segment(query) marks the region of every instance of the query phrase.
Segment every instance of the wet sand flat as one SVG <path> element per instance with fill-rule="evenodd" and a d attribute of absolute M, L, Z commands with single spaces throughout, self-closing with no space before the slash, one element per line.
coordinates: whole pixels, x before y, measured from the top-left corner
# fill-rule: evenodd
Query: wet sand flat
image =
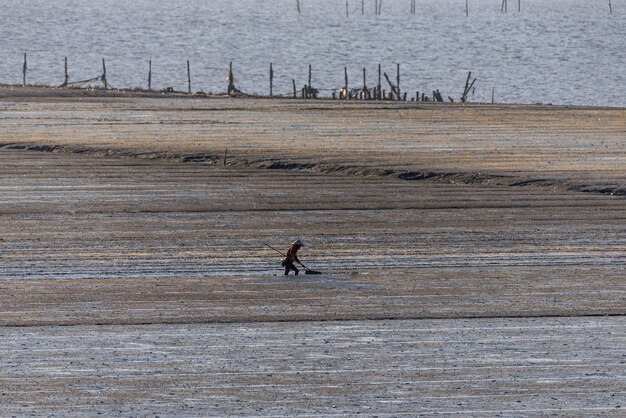
<path fill-rule="evenodd" d="M 566 128 L 559 128 L 563 149 L 550 151 L 561 169 L 543 172 L 532 164 L 521 170 L 500 154 L 505 169 L 485 170 L 477 147 L 457 164 L 444 158 L 430 140 L 424 142 L 423 153 L 394 144 L 398 165 L 385 170 L 393 153 L 374 153 L 375 139 L 356 147 L 360 133 L 344 132 L 337 153 L 298 137 L 280 113 L 297 113 L 283 101 L 195 100 L 142 98 L 65 98 L 53 96 L 3 99 L 0 192 L 0 415 L 224 416 L 363 415 L 395 416 L 423 414 L 613 416 L 625 407 L 626 201 L 619 193 L 624 177 L 623 154 L 617 143 L 621 110 L 572 110 L 596 113 L 614 121 L 590 126 L 583 143 L 605 138 L 613 155 L 602 163 L 586 157 L 587 148 L 567 147 Z M 215 106 L 211 118 L 226 119 L 227 105 L 245 108 L 234 116 L 252 118 L 248 126 L 275 126 L 265 121 L 276 117 L 282 130 L 275 145 L 270 136 L 251 146 L 245 135 L 226 134 L 221 126 L 213 138 L 203 116 L 176 128 L 157 129 L 161 116 L 154 118 L 145 131 L 131 120 L 136 108 L 170 106 L 166 116 L 183 120 L 199 106 Z M 282 277 L 280 258 L 265 243 L 282 249 L 297 236 L 306 240 L 301 259 L 324 274 Z M 398 172 L 455 172 L 456 177 L 401 179 Z M 553 182 L 516 185 L 496 180 L 502 178 L 551 178 Z M 92 118 L 117 108 L 117 122 L 102 127 Z M 426 158 L 446 160 L 447 166 L 425 165 Z M 512 128 L 504 135 L 522 143 L 521 134 Z M 223 145 L 232 153 L 223 165 Z M 442 142 L 457 142 L 444 134 Z M 584 183 L 586 192 L 572 189 Z"/>
<path fill-rule="evenodd" d="M 447 182 L 486 183 L 518 186 L 541 184 L 553 187 L 624 193 L 626 158 L 624 151 L 626 132 L 626 109 L 543 106 L 433 104 L 404 102 L 361 102 L 167 97 L 126 97 L 122 94 L 110 94 L 58 89 L 17 89 L 0 88 L 0 144 L 15 146 L 37 145 L 83 153 L 97 152 L 146 158 L 174 158 L 210 162 L 221 159 L 228 148 L 229 163 L 256 166 L 308 167 L 317 171 L 369 174 L 384 172 L 403 173 L 418 179 L 425 176 Z"/>

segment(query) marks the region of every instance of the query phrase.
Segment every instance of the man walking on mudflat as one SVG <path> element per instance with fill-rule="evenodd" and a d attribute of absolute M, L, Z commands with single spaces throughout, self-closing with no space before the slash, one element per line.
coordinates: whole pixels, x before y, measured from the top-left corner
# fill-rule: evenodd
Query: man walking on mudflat
<path fill-rule="evenodd" d="M 292 243 L 286 252 L 286 258 L 284 259 L 282 264 L 285 268 L 284 275 L 287 276 L 292 269 L 296 273 L 294 274 L 298 276 L 299 270 L 294 264 L 296 262 L 300 264 L 301 263 L 297 256 L 298 251 L 303 245 L 302 241 L 298 239 Z"/>

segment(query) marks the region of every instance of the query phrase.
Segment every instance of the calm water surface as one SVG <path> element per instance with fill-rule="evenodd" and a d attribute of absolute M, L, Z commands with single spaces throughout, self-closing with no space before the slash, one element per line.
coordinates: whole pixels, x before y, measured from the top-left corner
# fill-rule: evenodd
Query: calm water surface
<path fill-rule="evenodd" d="M 269 62 L 274 62 L 275 93 L 290 94 L 294 78 L 299 88 L 306 83 L 309 63 L 313 65 L 313 83 L 326 96 L 343 85 L 343 67 L 349 67 L 350 85 L 362 85 L 362 68 L 367 67 L 369 85 L 375 85 L 377 63 L 395 80 L 396 62 L 401 64 L 401 88 L 410 92 L 440 90 L 444 97 L 460 98 L 467 73 L 470 69 L 478 79 L 472 100 L 490 102 L 493 88 L 497 102 L 607 105 L 626 107 L 626 0 L 612 0 L 613 14 L 609 14 L 608 0 L 521 0 L 522 12 L 517 12 L 518 0 L 509 0 L 509 13 L 500 13 L 501 0 L 469 0 L 469 17 L 465 16 L 465 0 L 417 0 L 417 14 L 410 15 L 410 0 L 384 0 L 382 16 L 373 15 L 374 0 L 365 0 L 365 14 L 361 14 L 361 0 L 349 0 L 350 17 L 346 18 L 345 0 L 300 0 L 302 13 L 298 16 L 294 0 L 38 0 L 16 1 L 0 0 L 0 83 L 21 83 L 23 53 L 28 52 L 28 83 L 59 85 L 63 80 L 63 57 L 68 56 L 71 80 L 87 79 L 101 74 L 101 59 L 106 57 L 108 78 L 113 87 L 147 87 L 148 59 L 153 61 L 153 88 L 187 89 L 186 60 L 191 61 L 193 91 L 225 92 L 228 61 L 234 61 L 236 85 L 245 92 L 267 94 Z"/>

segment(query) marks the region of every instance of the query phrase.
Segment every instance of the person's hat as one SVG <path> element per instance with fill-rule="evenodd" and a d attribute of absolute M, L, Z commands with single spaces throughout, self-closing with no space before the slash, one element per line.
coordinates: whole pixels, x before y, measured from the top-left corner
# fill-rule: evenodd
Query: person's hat
<path fill-rule="evenodd" d="M 298 239 L 292 243 L 294 245 L 299 247 L 303 246 L 302 240 Z"/>

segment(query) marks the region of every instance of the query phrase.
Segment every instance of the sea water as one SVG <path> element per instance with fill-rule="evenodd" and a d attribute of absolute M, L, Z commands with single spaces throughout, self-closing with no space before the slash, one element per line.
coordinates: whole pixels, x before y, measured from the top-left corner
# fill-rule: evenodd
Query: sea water
<path fill-rule="evenodd" d="M 112 87 L 148 87 L 148 62 L 152 60 L 152 88 L 187 91 L 187 59 L 190 63 L 192 90 L 217 93 L 226 91 L 229 62 L 233 61 L 235 84 L 243 92 L 268 95 L 270 61 L 274 70 L 274 94 L 292 95 L 294 79 L 298 89 L 308 82 L 308 66 L 312 65 L 312 86 L 328 97 L 344 85 L 344 66 L 348 69 L 349 87 L 362 87 L 364 67 L 368 88 L 377 84 L 379 63 L 395 84 L 397 64 L 400 63 L 400 88 L 413 98 L 418 90 L 429 96 L 438 89 L 446 100 L 461 97 L 469 70 L 476 79 L 470 101 L 510 103 L 546 103 L 626 107 L 626 0 L 612 0 L 612 14 L 607 0 L 508 0 L 508 12 L 502 13 L 502 0 L 468 0 L 469 12 L 466 16 L 466 0 L 416 0 L 416 14 L 411 14 L 411 0 L 383 0 L 381 16 L 374 13 L 375 0 L 348 0 L 348 15 L 345 0 L 300 0 L 300 14 L 294 0 L 39 0 L 16 1 L 0 0 L 0 84 L 22 84 L 23 53 L 27 53 L 27 84 L 61 85 L 64 78 L 64 57 L 68 58 L 70 82 L 92 78 L 102 74 L 102 58 L 106 59 L 107 78 Z M 390 89 L 383 76 L 383 88 Z"/>

